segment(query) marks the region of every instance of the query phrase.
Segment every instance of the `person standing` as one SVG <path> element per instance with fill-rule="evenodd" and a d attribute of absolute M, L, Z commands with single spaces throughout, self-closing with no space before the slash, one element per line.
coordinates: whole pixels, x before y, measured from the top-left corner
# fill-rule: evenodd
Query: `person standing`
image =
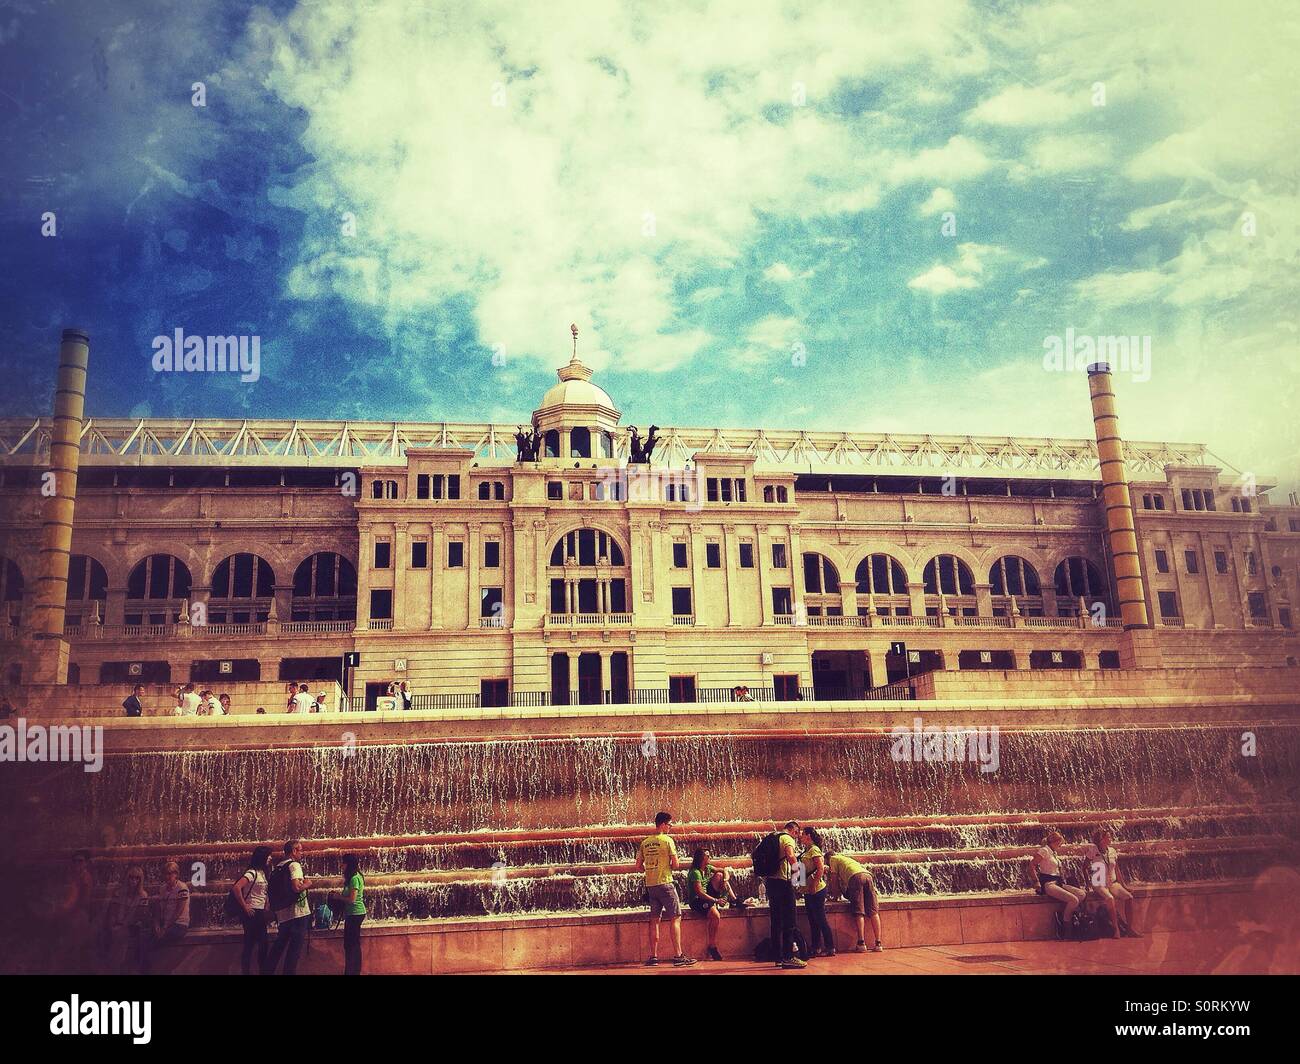
<path fill-rule="evenodd" d="M 222 715 L 229 715 L 231 711 L 231 699 L 229 693 L 223 693 L 219 695 L 218 701 L 221 709 Z"/>
<path fill-rule="evenodd" d="M 804 826 L 800 836 L 803 847 L 799 860 L 804 867 L 803 883 L 800 889 L 809 923 L 809 957 L 832 957 L 836 955 L 833 932 L 827 918 L 825 908 L 828 892 L 825 863 L 820 833 L 814 827 Z"/>
<path fill-rule="evenodd" d="M 828 875 L 828 889 L 832 898 L 843 896 L 849 901 L 857 929 L 857 941 L 854 952 L 883 952 L 878 897 L 872 875 L 856 861 L 830 847 L 826 856 Z M 865 922 L 868 917 L 871 921 L 874 934 L 874 945 L 868 949 L 865 938 Z"/>
<path fill-rule="evenodd" d="M 311 712 L 314 700 L 309 691 L 309 686 L 305 683 L 301 683 L 297 692 L 294 696 L 291 704 L 290 713 L 306 714 Z"/>
<path fill-rule="evenodd" d="M 133 865 L 127 869 L 124 881 L 116 887 L 106 906 L 103 935 L 104 963 L 106 974 L 139 974 L 142 970 L 147 948 L 146 939 L 152 932 L 149 908 L 149 897 L 144 885 L 144 873 L 140 866 Z"/>
<path fill-rule="evenodd" d="M 344 975 L 360 975 L 362 971 L 361 929 L 367 912 L 364 902 L 364 879 L 359 870 L 359 858 L 354 854 L 348 854 L 343 859 L 343 880 L 344 892 L 343 903 L 344 925 Z"/>
<path fill-rule="evenodd" d="M 136 685 L 133 689 L 132 694 L 125 699 L 122 704 L 123 709 L 127 717 L 141 717 L 143 714 L 143 709 L 142 696 L 144 695 L 145 689 L 143 685 Z"/>
<path fill-rule="evenodd" d="M 655 833 L 643 839 L 640 844 L 635 867 L 637 872 L 644 874 L 646 891 L 650 909 L 648 967 L 660 963 L 657 956 L 661 917 L 667 914 L 675 953 L 672 964 L 678 967 L 693 965 L 697 962 L 683 953 L 681 939 L 681 906 L 671 875 L 679 864 L 675 843 L 671 837 L 672 817 L 669 812 L 659 812 L 655 819 Z"/>
<path fill-rule="evenodd" d="M 201 699 L 195 689 L 195 685 L 191 682 L 184 685 L 181 694 L 181 702 L 184 716 L 199 716 Z"/>
<path fill-rule="evenodd" d="M 249 976 L 253 954 L 257 954 L 259 974 L 267 975 L 269 946 L 268 931 L 269 920 L 268 893 L 271 848 L 266 846 L 257 846 L 252 853 L 246 869 L 229 891 L 241 911 L 239 917 L 244 930 L 241 954 L 241 973 Z"/>
<path fill-rule="evenodd" d="M 302 845 L 300 840 L 288 840 L 284 845 L 284 858 L 272 873 L 269 889 L 269 902 L 274 911 L 278 927 L 276 941 L 272 946 L 268 958 L 268 974 L 274 974 L 283 956 L 283 975 L 294 975 L 310 929 L 311 917 L 308 895 L 312 882 L 305 877 L 301 863 Z M 302 685 L 302 694 L 306 692 L 306 685 Z"/>
<path fill-rule="evenodd" d="M 799 833 L 799 825 L 793 821 L 786 823 L 783 830 L 775 834 L 778 856 L 774 873 L 763 874 L 764 887 L 769 904 L 770 938 L 776 966 L 785 969 L 803 969 L 807 962 L 794 956 L 794 935 L 796 927 L 796 903 L 794 879 L 797 860 L 794 837 Z"/>

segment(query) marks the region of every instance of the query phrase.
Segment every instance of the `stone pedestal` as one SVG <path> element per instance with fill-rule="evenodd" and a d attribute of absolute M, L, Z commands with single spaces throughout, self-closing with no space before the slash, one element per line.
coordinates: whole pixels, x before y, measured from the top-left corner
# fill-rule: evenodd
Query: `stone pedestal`
<path fill-rule="evenodd" d="M 1124 632 L 1119 644 L 1120 666 L 1125 669 L 1138 668 L 1162 668 L 1164 663 L 1159 641 L 1159 633 L 1152 629 L 1132 629 Z"/>
<path fill-rule="evenodd" d="M 21 650 L 22 678 L 24 683 L 66 685 L 70 658 L 70 644 L 66 639 L 30 634 L 23 637 L 20 644 Z"/>

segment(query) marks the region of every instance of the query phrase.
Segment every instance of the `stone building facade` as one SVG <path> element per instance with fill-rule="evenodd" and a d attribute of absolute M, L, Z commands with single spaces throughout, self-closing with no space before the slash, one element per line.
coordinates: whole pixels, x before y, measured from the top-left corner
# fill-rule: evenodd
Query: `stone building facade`
<path fill-rule="evenodd" d="M 650 463 L 630 462 L 633 434 L 576 354 L 532 415 L 541 453 L 520 461 L 511 426 L 192 421 L 90 421 L 84 426 L 65 619 L 72 683 L 338 679 L 372 705 L 392 680 L 405 680 L 425 705 L 528 705 L 725 698 L 740 684 L 760 698 L 850 698 L 923 670 L 1114 668 L 1126 663 L 1092 441 L 682 429 L 661 430 Z M 1292 611 L 1300 589 L 1300 507 L 1269 504 L 1266 482 L 1231 481 L 1197 445 L 1131 443 L 1125 446 L 1149 617 L 1171 661 L 1273 665 L 1296 661 Z M 8 683 L 24 678 L 20 636 L 32 605 L 47 421 L 0 423 L 0 666 Z M 344 676 L 344 655 L 359 656 Z"/>

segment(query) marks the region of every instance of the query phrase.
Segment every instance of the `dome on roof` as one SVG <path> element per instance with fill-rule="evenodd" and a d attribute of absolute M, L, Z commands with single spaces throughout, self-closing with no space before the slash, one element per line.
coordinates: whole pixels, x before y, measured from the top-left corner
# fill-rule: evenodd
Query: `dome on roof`
<path fill-rule="evenodd" d="M 600 405 L 613 410 L 617 409 L 609 395 L 601 388 L 591 383 L 592 371 L 575 357 L 567 365 L 557 370 L 559 382 L 546 391 L 538 409 L 544 409 L 564 405 Z"/>

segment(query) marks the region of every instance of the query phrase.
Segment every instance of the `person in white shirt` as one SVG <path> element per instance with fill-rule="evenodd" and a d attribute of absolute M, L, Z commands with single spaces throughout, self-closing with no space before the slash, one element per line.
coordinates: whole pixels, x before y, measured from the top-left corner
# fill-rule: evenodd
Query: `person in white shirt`
<path fill-rule="evenodd" d="M 309 691 L 308 684 L 300 684 L 298 693 L 294 696 L 290 713 L 311 713 L 314 700 Z"/>
<path fill-rule="evenodd" d="M 212 716 L 221 716 L 225 715 L 225 711 L 214 693 L 210 690 L 205 690 L 201 695 L 203 706 L 203 715 Z"/>
<path fill-rule="evenodd" d="M 1123 924 L 1133 936 L 1138 937 L 1133 918 L 1134 898 L 1120 878 L 1116 852 L 1112 845 L 1112 838 L 1108 829 L 1100 828 L 1093 833 L 1092 842 L 1086 849 L 1084 855 L 1089 871 L 1090 889 L 1105 905 L 1110 915 L 1114 938 L 1122 938 L 1122 928 L 1117 906 L 1123 905 Z"/>
<path fill-rule="evenodd" d="M 182 689 L 183 716 L 195 716 L 199 714 L 201 700 L 199 695 L 195 690 L 193 683 L 187 683 Z"/>
<path fill-rule="evenodd" d="M 243 875 L 232 884 L 230 892 L 239 908 L 239 917 L 243 926 L 243 942 L 241 954 L 241 970 L 243 975 L 250 975 L 253 955 L 257 954 L 259 974 L 268 974 L 268 927 L 271 915 L 268 905 L 268 889 L 271 849 L 266 846 L 259 846 L 253 851 Z"/>
<path fill-rule="evenodd" d="M 317 694 L 315 700 L 315 712 L 328 712 L 327 697 L 326 692 L 322 691 Z"/>
<path fill-rule="evenodd" d="M 1062 903 L 1062 909 L 1056 915 L 1057 937 L 1064 938 L 1071 925 L 1073 915 L 1086 896 L 1086 892 L 1065 882 L 1058 852 L 1063 844 L 1063 835 L 1052 829 L 1046 835 L 1043 846 L 1030 858 L 1030 871 L 1037 879 L 1036 892 Z"/>

